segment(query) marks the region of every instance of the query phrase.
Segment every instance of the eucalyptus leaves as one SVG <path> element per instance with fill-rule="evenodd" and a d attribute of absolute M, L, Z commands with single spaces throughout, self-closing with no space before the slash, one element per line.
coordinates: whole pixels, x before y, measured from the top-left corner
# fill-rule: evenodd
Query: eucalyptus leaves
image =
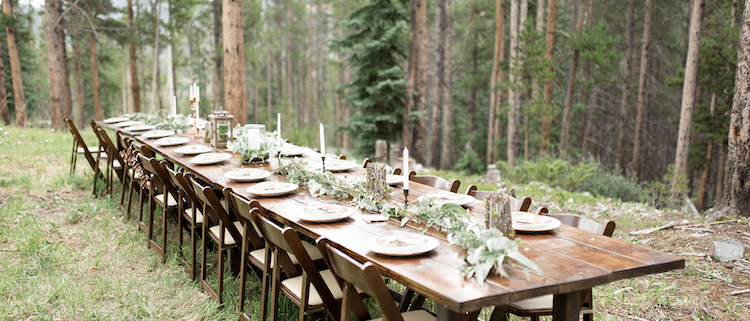
<path fill-rule="evenodd" d="M 278 139 L 275 131 L 270 133 L 261 130 L 259 138 L 249 138 L 246 136 L 248 129 L 239 125 L 233 129 L 234 131 L 235 140 L 227 143 L 227 150 L 229 150 L 239 154 L 240 159 L 247 162 L 258 161 L 263 161 L 269 157 L 277 148 Z M 259 143 L 256 141 L 252 141 L 249 139 L 260 139 Z"/>
<path fill-rule="evenodd" d="M 432 198 L 410 205 L 405 209 L 401 202 L 389 202 L 387 198 L 391 189 L 382 197 L 368 190 L 365 182 L 352 183 L 332 174 L 308 167 L 305 161 L 280 159 L 277 173 L 285 175 L 289 182 L 307 187 L 311 194 L 316 197 L 324 195 L 343 200 L 351 199 L 362 209 L 389 217 L 400 218 L 402 227 L 410 221 L 424 224 L 426 228 L 433 228 L 447 232 L 448 241 L 467 250 L 464 260 L 465 266 L 463 270 L 465 278 L 474 278 L 481 286 L 493 270 L 505 277 L 509 276 L 503 265 L 514 262 L 523 270 L 528 280 L 530 280 L 529 268 L 544 278 L 544 274 L 538 266 L 520 252 L 521 239 L 511 240 L 495 228 L 485 228 L 485 220 L 478 220 L 470 214 L 468 210 L 458 205 L 449 203 L 436 207 Z"/>

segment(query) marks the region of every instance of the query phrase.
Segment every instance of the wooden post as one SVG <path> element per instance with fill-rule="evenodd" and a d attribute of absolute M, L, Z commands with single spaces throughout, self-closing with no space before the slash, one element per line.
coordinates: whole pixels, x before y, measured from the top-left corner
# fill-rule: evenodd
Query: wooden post
<path fill-rule="evenodd" d="M 371 164 L 366 168 L 365 179 L 365 188 L 371 192 L 376 194 L 383 199 L 387 199 L 389 192 L 389 187 L 386 182 L 386 173 L 384 164 L 379 163 L 377 164 Z"/>
<path fill-rule="evenodd" d="M 509 238 L 515 238 L 515 231 L 512 226 L 510 204 L 510 200 L 509 196 L 503 193 L 495 193 L 486 198 L 486 203 L 487 227 L 497 229 Z"/>

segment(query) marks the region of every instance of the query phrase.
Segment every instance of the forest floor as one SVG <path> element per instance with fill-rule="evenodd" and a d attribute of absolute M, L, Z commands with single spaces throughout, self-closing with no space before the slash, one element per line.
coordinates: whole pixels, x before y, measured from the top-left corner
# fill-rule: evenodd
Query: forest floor
<path fill-rule="evenodd" d="M 71 139 L 68 133 L 54 133 L 49 130 L 6 128 L 0 130 L 0 320 L 144 319 L 153 320 L 236 320 L 236 277 L 227 278 L 227 306 L 223 309 L 199 290 L 199 286 L 190 280 L 173 254 L 164 265 L 154 252 L 146 248 L 145 236 L 137 231 L 133 220 L 125 219 L 118 207 L 119 191 L 111 199 L 91 197 L 91 172 L 84 160 L 79 158 L 77 175 L 68 176 Z M 619 281 L 594 288 L 596 320 L 750 320 L 750 292 L 731 296 L 731 292 L 750 288 L 750 263 L 745 259 L 727 264 L 710 259 L 713 241 L 732 239 L 750 246 L 750 227 L 746 218 L 732 217 L 717 222 L 705 222 L 704 216 L 669 210 L 661 211 L 643 204 L 622 202 L 581 193 L 571 193 L 539 182 L 516 186 L 516 194 L 533 197 L 532 207 L 547 206 L 551 211 L 578 214 L 600 221 L 613 219 L 618 225 L 613 237 L 632 243 L 685 257 L 685 269 Z M 488 189 L 479 177 L 457 177 L 458 173 L 447 173 L 452 178 L 462 178 L 464 185 L 476 184 L 482 189 Z M 296 310 L 287 303 L 282 305 L 281 320 L 296 320 Z M 630 232 L 662 226 L 674 221 L 676 227 L 632 236 Z M 250 278 L 248 293 L 258 293 L 257 279 Z M 247 302 L 246 311 L 257 311 L 257 299 Z M 85 130 L 87 141 L 94 141 L 89 129 Z"/>

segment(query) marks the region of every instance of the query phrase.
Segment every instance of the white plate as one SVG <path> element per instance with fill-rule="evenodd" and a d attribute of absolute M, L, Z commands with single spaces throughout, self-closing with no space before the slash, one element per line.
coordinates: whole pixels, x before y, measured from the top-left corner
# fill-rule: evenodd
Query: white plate
<path fill-rule="evenodd" d="M 297 190 L 299 186 L 295 184 L 283 182 L 262 182 L 247 188 L 247 191 L 255 195 L 260 196 L 275 196 L 284 195 L 292 192 Z"/>
<path fill-rule="evenodd" d="M 151 125 L 139 124 L 141 125 L 136 125 L 130 126 L 123 128 L 124 130 L 131 131 L 141 131 L 152 130 L 156 128 L 155 126 Z"/>
<path fill-rule="evenodd" d="M 120 123 L 115 123 L 114 126 L 119 127 L 126 127 L 131 126 L 144 124 L 140 121 L 133 121 L 127 120 L 129 121 L 118 122 Z"/>
<path fill-rule="evenodd" d="M 192 145 L 188 145 L 180 147 L 175 149 L 174 152 L 185 155 L 196 155 L 211 152 L 214 150 L 210 147 L 205 145 L 197 144 L 190 144 Z"/>
<path fill-rule="evenodd" d="M 365 241 L 364 244 L 365 248 L 375 253 L 384 255 L 395 256 L 410 256 L 417 255 L 429 252 L 435 249 L 439 245 L 439 241 L 435 238 L 412 232 L 408 232 L 401 230 L 392 230 L 380 234 Z"/>
<path fill-rule="evenodd" d="M 292 145 L 283 146 L 280 150 L 281 155 L 284 156 L 288 157 L 299 156 L 303 155 L 306 151 L 304 148 Z"/>
<path fill-rule="evenodd" d="M 165 147 L 170 146 L 174 146 L 184 144 L 190 141 L 190 137 L 185 137 L 169 136 L 171 137 L 167 137 L 161 138 L 155 141 L 154 142 L 155 145 Z"/>
<path fill-rule="evenodd" d="M 357 163 L 344 160 L 335 159 L 331 160 L 325 160 L 325 170 L 333 172 L 347 171 L 357 167 L 358 165 Z M 322 163 L 317 163 L 316 165 L 319 169 L 322 165 Z"/>
<path fill-rule="evenodd" d="M 126 117 L 113 117 L 111 118 L 110 118 L 103 120 L 103 123 L 109 124 L 114 123 L 118 123 L 122 122 L 127 121 L 130 119 Z"/>
<path fill-rule="evenodd" d="M 446 191 L 440 191 L 438 192 L 432 192 L 428 193 L 421 197 L 422 200 L 425 200 L 429 198 L 435 198 L 434 203 L 436 205 L 441 205 L 451 203 L 463 206 L 468 204 L 474 201 L 475 199 L 473 196 L 453 193 Z"/>
<path fill-rule="evenodd" d="M 402 175 L 393 175 L 390 174 L 386 175 L 386 183 L 389 185 L 397 185 L 403 183 L 404 179 L 404 176 Z"/>
<path fill-rule="evenodd" d="M 216 152 L 210 153 L 204 153 L 190 159 L 190 163 L 200 165 L 206 165 L 219 163 L 224 161 L 232 157 L 233 154 Z"/>
<path fill-rule="evenodd" d="M 317 222 L 330 222 L 342 220 L 349 217 L 355 213 L 357 209 L 329 203 L 321 203 L 315 203 L 305 207 L 301 212 L 294 213 L 294 216 L 304 221 Z"/>
<path fill-rule="evenodd" d="M 511 212 L 512 222 L 512 227 L 517 231 L 537 232 L 544 231 L 549 231 L 558 227 L 562 224 L 558 219 L 551 217 L 542 215 L 538 215 L 526 212 L 513 211 Z"/>
<path fill-rule="evenodd" d="M 270 172 L 262 169 L 256 168 L 240 168 L 228 172 L 224 174 L 225 177 L 233 181 L 242 182 L 251 182 L 256 181 L 263 180 L 271 176 L 273 174 Z"/>
<path fill-rule="evenodd" d="M 151 130 L 141 134 L 141 137 L 152 139 L 154 138 L 158 138 L 167 137 L 175 134 L 175 131 L 171 130 Z"/>

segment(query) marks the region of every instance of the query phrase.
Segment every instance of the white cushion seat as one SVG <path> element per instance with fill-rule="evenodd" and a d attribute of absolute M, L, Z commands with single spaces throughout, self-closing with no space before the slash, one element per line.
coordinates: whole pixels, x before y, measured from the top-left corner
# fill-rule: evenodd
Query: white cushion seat
<path fill-rule="evenodd" d="M 204 219 L 200 209 L 198 208 L 195 209 L 195 217 L 193 217 L 193 208 L 188 208 L 183 211 L 187 214 L 187 216 L 191 218 L 195 224 L 202 224 Z"/>
<path fill-rule="evenodd" d="M 343 297 L 341 289 L 333 273 L 329 270 L 324 270 L 319 272 L 335 299 L 340 299 Z M 303 278 L 301 274 L 300 276 L 290 278 L 283 281 L 281 285 L 285 287 L 295 296 L 301 299 L 303 283 Z M 313 285 L 310 289 L 308 301 L 308 305 L 315 306 L 322 305 L 323 303 L 322 299 Z"/>
<path fill-rule="evenodd" d="M 527 311 L 531 312 L 538 311 L 552 311 L 553 307 L 553 294 L 549 294 L 522 300 L 514 301 L 507 304 L 511 309 L 515 309 L 521 311 Z M 591 313 L 591 309 L 581 309 L 581 313 Z"/>
<path fill-rule="evenodd" d="M 235 246 L 237 243 L 229 232 L 229 230 L 225 228 L 224 242 L 224 246 Z M 216 225 L 209 228 L 209 233 L 211 237 L 215 240 L 219 240 L 220 230 L 220 226 Z M 243 231 L 241 222 L 235 220 L 234 224 L 236 228 L 239 232 L 242 237 Z"/>
<path fill-rule="evenodd" d="M 402 314 L 404 321 L 435 321 L 436 317 L 424 310 L 419 310 L 411 311 L 403 313 Z M 383 318 L 378 318 L 377 319 L 373 319 L 370 321 L 381 321 Z"/>
<path fill-rule="evenodd" d="M 317 247 L 309 243 L 303 241 L 302 244 L 305 249 L 310 257 L 311 261 L 317 261 L 323 259 L 322 255 Z M 250 256 L 262 264 L 265 264 L 265 256 L 266 248 L 262 248 L 250 252 Z M 296 265 L 299 264 L 298 259 L 293 254 L 289 253 L 289 257 L 292 263 Z M 270 264 L 274 265 L 273 256 Z"/>
<path fill-rule="evenodd" d="M 113 160 L 113 168 L 118 169 L 122 168 L 122 164 L 117 160 Z"/>
<path fill-rule="evenodd" d="M 99 153 L 99 148 L 94 146 L 90 146 L 92 147 L 88 147 L 88 151 L 93 154 Z M 83 154 L 84 152 L 84 148 L 82 147 L 78 147 L 76 151 L 77 154 Z"/>
<path fill-rule="evenodd" d="M 174 207 L 178 205 L 178 203 L 176 199 L 169 193 L 167 193 L 167 207 Z M 161 194 L 157 194 L 155 197 L 155 198 L 158 202 L 158 203 L 162 204 L 164 199 L 164 195 L 163 193 Z"/>

